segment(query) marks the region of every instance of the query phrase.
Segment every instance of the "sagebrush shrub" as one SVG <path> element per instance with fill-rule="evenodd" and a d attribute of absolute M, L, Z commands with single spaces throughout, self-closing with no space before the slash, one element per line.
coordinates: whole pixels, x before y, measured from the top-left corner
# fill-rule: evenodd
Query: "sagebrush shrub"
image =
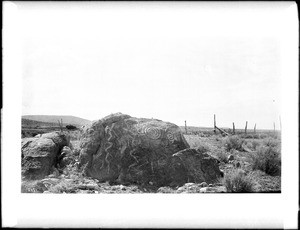
<path fill-rule="evenodd" d="M 255 184 L 252 178 L 249 176 L 244 175 L 243 171 L 238 169 L 236 170 L 234 170 L 227 174 L 225 174 L 225 176 L 221 181 L 222 184 L 226 187 L 227 191 L 227 192 L 240 193 L 247 193 L 254 192 L 254 188 Z"/>
<path fill-rule="evenodd" d="M 253 137 L 253 135 L 251 134 L 241 134 L 240 136 L 241 138 L 245 138 L 252 139 Z"/>
<path fill-rule="evenodd" d="M 255 170 L 260 170 L 268 174 L 273 176 L 275 175 L 279 175 L 281 172 L 281 154 L 279 149 L 274 147 L 266 146 L 261 146 L 257 148 L 257 151 L 249 155 L 250 158 L 252 162 L 252 169 Z"/>
<path fill-rule="evenodd" d="M 276 139 L 272 138 L 267 138 L 263 140 L 263 144 L 268 147 L 273 147 L 275 148 L 280 147 L 280 141 Z"/>
<path fill-rule="evenodd" d="M 252 137 L 254 139 L 259 139 L 260 138 L 259 134 L 253 134 Z"/>
<path fill-rule="evenodd" d="M 218 159 L 222 162 L 227 163 L 228 161 L 228 155 L 225 150 L 221 149 L 217 151 L 216 150 L 215 154 Z"/>
<path fill-rule="evenodd" d="M 262 139 L 267 138 L 269 136 L 266 134 L 259 134 L 259 138 Z"/>
<path fill-rule="evenodd" d="M 242 139 L 235 135 L 236 136 L 231 136 L 226 138 L 225 141 L 225 145 L 226 151 L 230 151 L 231 149 L 240 150 L 238 151 L 243 151 L 243 147 L 242 146 L 245 142 L 246 141 Z"/>
<path fill-rule="evenodd" d="M 258 147 L 259 146 L 261 145 L 259 141 L 255 140 L 253 140 L 248 142 L 247 143 L 247 147 L 248 147 L 253 150 L 256 150 Z"/>

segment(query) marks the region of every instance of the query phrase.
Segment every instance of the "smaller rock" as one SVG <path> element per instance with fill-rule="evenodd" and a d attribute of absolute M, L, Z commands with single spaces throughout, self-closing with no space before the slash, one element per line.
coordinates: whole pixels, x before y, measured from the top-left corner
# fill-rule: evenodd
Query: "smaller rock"
<path fill-rule="evenodd" d="M 226 187 L 224 186 L 218 186 L 216 187 L 208 187 L 202 188 L 200 189 L 200 193 L 226 193 L 227 191 Z"/>
<path fill-rule="evenodd" d="M 209 184 L 208 187 L 213 187 L 213 184 Z"/>
<path fill-rule="evenodd" d="M 206 193 L 207 192 L 207 188 L 209 187 L 205 187 L 200 189 L 200 193 Z"/>
<path fill-rule="evenodd" d="M 195 185 L 195 183 L 186 183 L 183 185 L 187 187 Z"/>
<path fill-rule="evenodd" d="M 153 185 L 153 182 L 150 181 L 149 184 L 152 185 Z"/>
<path fill-rule="evenodd" d="M 209 185 L 205 182 L 201 182 L 203 183 L 200 183 L 200 187 L 207 187 Z"/>
<path fill-rule="evenodd" d="M 85 185 L 87 189 L 97 189 L 98 187 L 98 185 L 96 184 L 87 184 Z"/>
<path fill-rule="evenodd" d="M 229 161 L 233 161 L 234 160 L 234 156 L 231 154 L 230 154 L 227 159 Z"/>
<path fill-rule="evenodd" d="M 168 187 L 160 187 L 157 191 L 157 193 L 174 193 L 174 190 L 172 188 Z"/>
<path fill-rule="evenodd" d="M 177 190 L 177 193 L 198 193 L 201 187 L 200 184 L 191 183 L 188 183 L 184 184 L 181 188 L 180 186 Z"/>

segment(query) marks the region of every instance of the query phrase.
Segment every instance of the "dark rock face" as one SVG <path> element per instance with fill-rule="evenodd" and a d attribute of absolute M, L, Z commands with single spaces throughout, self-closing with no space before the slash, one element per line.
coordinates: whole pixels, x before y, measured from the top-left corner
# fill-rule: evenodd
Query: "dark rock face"
<path fill-rule="evenodd" d="M 69 145 L 69 140 L 65 135 L 58 132 L 51 133 L 47 133 L 40 136 L 39 137 L 27 138 L 22 139 L 22 176 L 26 179 L 40 179 L 44 177 L 50 173 L 51 169 L 57 162 L 57 158 L 60 153 L 62 148 Z"/>
<path fill-rule="evenodd" d="M 102 119 L 94 122 L 89 126 L 85 128 L 80 145 L 81 149 L 80 156 L 80 161 L 81 165 L 86 165 L 86 174 L 101 181 L 115 181 L 137 183 L 149 183 L 164 184 L 172 182 L 172 178 L 167 175 L 169 173 L 166 166 L 170 165 L 173 154 L 183 149 L 190 148 L 182 134 L 179 127 L 174 124 L 153 119 L 135 118 L 119 113 L 113 114 Z"/>
<path fill-rule="evenodd" d="M 172 161 L 171 168 L 178 167 L 173 170 L 173 174 L 177 176 L 175 176 L 174 180 L 178 185 L 183 184 L 187 182 L 199 183 L 204 182 L 208 183 L 213 183 L 217 181 L 221 176 L 222 178 L 222 173 L 218 167 L 217 160 L 213 157 L 196 149 L 186 149 L 175 153 L 172 157 Z"/>

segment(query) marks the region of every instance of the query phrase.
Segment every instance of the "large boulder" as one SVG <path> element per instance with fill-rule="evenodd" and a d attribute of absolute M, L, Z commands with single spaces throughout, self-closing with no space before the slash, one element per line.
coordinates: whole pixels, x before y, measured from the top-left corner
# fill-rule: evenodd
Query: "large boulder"
<path fill-rule="evenodd" d="M 22 139 L 22 150 L 21 148 L 22 156 L 22 176 L 26 179 L 40 179 L 44 177 L 50 173 L 53 166 L 56 166 L 58 157 L 60 155 L 61 151 L 64 146 L 68 146 L 70 142 L 69 138 L 65 134 L 58 132 L 53 132 L 51 133 L 47 133 L 43 134 L 39 137 L 27 138 Z"/>
<path fill-rule="evenodd" d="M 80 165 L 84 166 L 86 175 L 93 177 L 101 181 L 113 181 L 137 183 L 151 183 L 162 184 L 170 182 L 170 178 L 165 176 L 166 171 L 165 167 L 171 163 L 172 155 L 177 152 L 184 149 L 189 148 L 189 146 L 177 125 L 159 120 L 155 119 L 135 118 L 125 114 L 117 113 L 108 116 L 100 120 L 92 122 L 89 126 L 85 127 L 81 140 L 80 145 L 81 150 L 80 155 Z"/>

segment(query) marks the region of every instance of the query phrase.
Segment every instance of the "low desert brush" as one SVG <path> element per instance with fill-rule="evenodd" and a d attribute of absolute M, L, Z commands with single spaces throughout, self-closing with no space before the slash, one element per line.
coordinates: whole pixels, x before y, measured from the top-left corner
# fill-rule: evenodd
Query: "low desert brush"
<path fill-rule="evenodd" d="M 249 139 L 253 139 L 253 135 L 251 134 L 241 134 L 240 137 L 242 138 Z"/>
<path fill-rule="evenodd" d="M 270 138 L 267 138 L 263 140 L 263 144 L 268 147 L 272 147 L 276 148 L 280 147 L 280 141 L 276 139 L 272 138 L 268 137 Z"/>
<path fill-rule="evenodd" d="M 227 163 L 228 159 L 228 155 L 224 149 L 220 149 L 215 152 L 214 153 L 215 156 L 222 162 Z"/>
<path fill-rule="evenodd" d="M 225 177 L 221 179 L 221 183 L 226 187 L 227 191 L 227 192 L 238 193 L 247 193 L 254 192 L 255 183 L 254 182 L 251 176 L 246 176 L 242 170 L 236 169 L 227 174 L 225 174 Z"/>
<path fill-rule="evenodd" d="M 260 170 L 268 174 L 273 176 L 278 175 L 280 175 L 281 171 L 281 156 L 280 149 L 274 147 L 266 146 L 262 146 L 258 147 L 257 151 L 249 155 L 249 157 L 252 162 L 252 169 L 255 170 Z"/>
<path fill-rule="evenodd" d="M 233 149 L 240 151 L 243 151 L 243 149 L 242 145 L 244 144 L 245 140 L 242 139 L 235 135 L 234 136 L 230 136 L 225 139 L 225 145 L 226 151 L 231 151 L 229 150 Z"/>
<path fill-rule="evenodd" d="M 261 142 L 257 140 L 252 140 L 247 142 L 247 147 L 255 151 L 261 144 Z"/>

